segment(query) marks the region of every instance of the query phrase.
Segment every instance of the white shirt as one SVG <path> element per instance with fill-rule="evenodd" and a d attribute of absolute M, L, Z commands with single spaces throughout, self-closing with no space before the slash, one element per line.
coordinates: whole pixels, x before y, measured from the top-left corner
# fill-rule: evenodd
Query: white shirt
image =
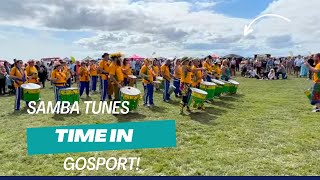
<path fill-rule="evenodd" d="M 136 61 L 132 60 L 130 63 L 131 65 L 131 69 L 135 69 Z"/>

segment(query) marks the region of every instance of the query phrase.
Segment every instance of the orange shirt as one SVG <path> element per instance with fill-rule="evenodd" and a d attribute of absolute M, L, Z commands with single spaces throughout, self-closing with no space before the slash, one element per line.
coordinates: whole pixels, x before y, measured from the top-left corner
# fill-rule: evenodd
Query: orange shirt
<path fill-rule="evenodd" d="M 122 74 L 124 75 L 124 78 L 128 78 L 128 75 L 132 75 L 132 70 L 130 64 L 125 65 L 127 66 L 122 66 L 122 70 L 126 72 Z"/>
<path fill-rule="evenodd" d="M 18 68 L 14 67 L 13 67 L 10 72 L 10 76 L 15 76 L 21 79 L 27 80 L 26 79 L 26 75 L 24 71 L 21 69 L 19 72 Z M 25 83 L 21 80 L 15 80 L 14 85 L 15 88 L 21 87 L 22 83 L 23 84 Z"/>
<path fill-rule="evenodd" d="M 38 83 L 38 72 L 35 66 L 27 66 L 25 70 L 26 75 L 27 77 L 31 76 L 31 79 L 27 80 L 28 83 Z"/>
<path fill-rule="evenodd" d="M 176 70 L 175 68 L 174 77 L 177 79 L 181 79 L 182 73 L 182 67 L 180 66 L 178 66 Z"/>
<path fill-rule="evenodd" d="M 202 72 L 201 71 L 197 71 L 193 73 L 193 79 L 192 86 L 194 86 L 194 87 L 201 83 L 202 81 Z M 192 70 L 197 69 L 197 67 L 193 66 L 192 65 Z"/>
<path fill-rule="evenodd" d="M 204 61 L 203 66 L 203 67 L 207 69 L 208 73 L 212 73 L 213 69 L 212 65 L 206 61 Z"/>
<path fill-rule="evenodd" d="M 192 72 L 189 72 L 185 71 L 183 72 L 182 73 L 181 78 L 181 82 L 184 83 L 191 84 L 192 82 Z M 189 68 L 189 66 L 185 66 L 185 68 Z"/>
<path fill-rule="evenodd" d="M 89 82 L 90 80 L 89 71 L 87 67 L 80 67 L 80 79 L 79 77 L 80 82 Z"/>
<path fill-rule="evenodd" d="M 114 62 L 110 64 L 109 69 L 109 74 L 114 76 L 114 77 L 118 83 L 120 83 L 124 81 L 124 76 L 122 70 L 122 68 L 121 67 L 117 65 Z"/>
<path fill-rule="evenodd" d="M 140 74 L 148 75 L 149 76 L 148 78 L 144 78 L 143 81 L 144 84 L 149 84 L 153 82 L 153 70 L 148 68 L 146 65 L 143 65 L 140 71 Z"/>
<path fill-rule="evenodd" d="M 53 70 L 51 74 L 51 79 L 58 79 L 54 82 L 55 86 L 65 86 L 65 85 L 67 81 L 67 76 L 65 72 L 56 70 Z"/>
<path fill-rule="evenodd" d="M 159 75 L 159 67 L 157 66 L 153 66 L 153 70 L 155 74 L 156 77 L 160 76 Z"/>
<path fill-rule="evenodd" d="M 96 64 L 92 64 L 91 66 L 90 64 L 89 70 L 89 74 L 92 76 L 97 76 L 98 74 L 98 68 Z"/>
<path fill-rule="evenodd" d="M 169 80 L 171 80 L 171 79 L 169 67 L 165 65 L 162 65 L 161 68 L 161 73 L 162 73 L 167 77 L 165 78 L 170 78 L 165 80 L 171 81 Z"/>
<path fill-rule="evenodd" d="M 109 65 L 107 61 L 102 60 L 101 62 L 100 60 L 99 66 L 100 68 L 108 73 L 109 73 Z M 100 73 L 101 75 L 102 80 L 107 80 L 108 78 L 109 77 L 105 74 Z"/>
<path fill-rule="evenodd" d="M 319 79 L 320 81 L 320 72 L 316 73 L 314 73 L 313 77 L 313 81 L 316 83 L 319 81 L 320 83 Z M 320 63 L 318 63 L 315 67 L 316 70 L 320 70 Z"/>

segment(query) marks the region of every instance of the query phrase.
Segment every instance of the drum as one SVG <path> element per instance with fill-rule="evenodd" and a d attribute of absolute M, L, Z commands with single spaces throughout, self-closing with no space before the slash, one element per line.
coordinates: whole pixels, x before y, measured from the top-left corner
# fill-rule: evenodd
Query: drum
<path fill-rule="evenodd" d="M 215 90 L 217 85 L 215 83 L 207 82 L 202 82 L 200 85 L 200 89 L 206 91 L 208 94 L 206 98 L 208 100 L 213 100 L 215 95 Z"/>
<path fill-rule="evenodd" d="M 128 86 L 120 89 L 121 95 L 120 99 L 123 103 L 123 101 L 128 101 L 129 103 L 129 109 L 130 111 L 135 110 L 138 108 L 139 101 L 141 98 L 141 93 L 139 89 L 132 87 L 128 87 Z"/>
<path fill-rule="evenodd" d="M 236 94 L 237 92 L 237 88 L 238 90 L 239 83 L 233 80 L 229 80 L 230 85 L 230 89 L 228 90 L 230 90 L 230 94 Z"/>
<path fill-rule="evenodd" d="M 174 85 L 170 85 L 168 93 L 170 95 L 175 91 L 176 87 Z"/>
<path fill-rule="evenodd" d="M 25 84 L 21 85 L 21 86 L 23 90 L 22 100 L 27 101 L 25 102 L 38 101 L 40 100 L 40 92 L 41 86 L 37 84 L 31 83 L 27 83 L 29 84 Z"/>
<path fill-rule="evenodd" d="M 129 76 L 129 86 L 133 87 L 136 83 L 137 77 L 133 75 L 129 75 L 128 78 Z"/>
<path fill-rule="evenodd" d="M 202 90 L 194 88 L 191 88 L 192 93 L 190 98 L 189 101 L 189 106 L 192 107 L 196 108 L 200 108 L 204 109 L 204 103 L 208 94 L 208 93 Z"/>
<path fill-rule="evenodd" d="M 69 102 L 70 104 L 74 104 L 75 102 L 79 102 L 80 97 L 78 88 L 68 88 L 64 89 L 61 89 L 59 92 L 59 97 L 60 101 Z"/>
<path fill-rule="evenodd" d="M 223 93 L 225 94 L 229 94 L 230 93 L 231 83 L 227 81 L 221 80 L 224 84 L 223 89 Z"/>
<path fill-rule="evenodd" d="M 164 78 L 162 77 L 157 77 L 156 80 L 157 81 L 161 82 L 160 83 L 160 89 L 162 89 L 163 91 L 164 87 Z"/>
<path fill-rule="evenodd" d="M 215 97 L 217 97 L 221 96 L 221 95 L 223 92 L 225 83 L 221 81 L 214 79 L 212 79 L 213 83 L 215 83 L 217 85 L 215 91 Z"/>

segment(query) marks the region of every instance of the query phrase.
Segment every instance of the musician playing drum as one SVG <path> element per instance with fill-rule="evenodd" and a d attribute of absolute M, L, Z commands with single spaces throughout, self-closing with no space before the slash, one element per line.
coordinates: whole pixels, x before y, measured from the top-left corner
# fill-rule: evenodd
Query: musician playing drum
<path fill-rule="evenodd" d="M 168 103 L 170 99 L 170 94 L 168 93 L 170 85 L 170 83 L 172 75 L 171 75 L 169 67 L 171 63 L 170 60 L 166 60 L 165 62 L 166 63 L 161 66 L 161 74 L 164 79 L 164 86 L 163 97 L 163 101 Z"/>
<path fill-rule="evenodd" d="M 208 82 L 212 82 L 211 78 L 212 79 L 213 72 L 212 57 L 210 56 L 208 56 L 203 63 L 203 67 L 207 69 L 207 76 L 203 79 Z"/>
<path fill-rule="evenodd" d="M 112 62 L 109 67 L 109 76 L 113 84 L 114 93 L 115 97 L 115 101 L 120 101 L 120 90 L 123 85 L 124 77 L 121 66 L 121 55 L 119 54 L 113 54 L 115 55 L 111 55 L 111 58 Z"/>
<path fill-rule="evenodd" d="M 79 77 L 80 83 L 80 97 L 81 97 L 84 91 L 85 89 L 86 91 L 87 98 L 88 97 L 90 97 L 89 93 L 90 91 L 90 78 L 89 71 L 87 67 L 85 62 L 81 62 L 80 73 L 80 79 Z"/>
<path fill-rule="evenodd" d="M 98 67 L 95 60 L 91 60 L 90 62 L 89 69 L 89 73 L 91 77 L 91 90 L 94 92 L 96 92 L 98 77 Z"/>
<path fill-rule="evenodd" d="M 194 59 L 193 62 L 192 70 L 193 74 L 192 83 L 192 87 L 200 89 L 198 88 L 200 88 L 200 83 L 202 82 L 203 74 L 202 76 L 202 71 L 206 69 L 207 68 L 200 68 L 200 63 L 199 59 Z"/>
<path fill-rule="evenodd" d="M 174 85 L 176 88 L 174 92 L 176 97 L 177 99 L 177 97 L 181 97 L 182 95 L 180 88 L 180 82 L 181 84 L 180 80 L 182 75 L 182 68 L 180 59 L 176 59 L 175 65 L 174 76 Z"/>
<path fill-rule="evenodd" d="M 54 69 L 51 74 L 51 81 L 53 82 L 54 86 L 55 101 L 57 102 L 60 101 L 59 95 L 59 91 L 64 88 L 66 87 L 67 79 L 69 79 L 71 75 L 72 74 L 67 74 L 63 71 L 63 67 L 62 66 L 59 62 L 55 62 L 54 65 Z"/>
<path fill-rule="evenodd" d="M 187 107 L 187 111 L 190 112 L 191 112 L 189 105 L 188 107 L 190 96 L 191 96 L 191 92 L 190 88 L 192 83 L 192 71 L 190 66 L 189 65 L 190 61 L 187 57 L 183 57 L 181 61 L 182 65 L 182 71 L 180 88 L 182 93 L 182 97 L 181 108 L 180 113 L 183 114 L 184 108 Z"/>
<path fill-rule="evenodd" d="M 109 55 L 108 53 L 104 53 L 102 56 L 103 59 L 100 61 L 99 68 L 100 77 L 102 81 L 101 82 L 101 88 L 102 86 L 101 93 L 101 101 L 106 101 L 108 88 L 108 84 L 109 68 L 108 62 L 109 60 Z"/>
<path fill-rule="evenodd" d="M 141 77 L 143 78 L 144 94 L 144 106 L 150 107 L 154 106 L 153 98 L 153 94 L 154 88 L 153 81 L 154 77 L 153 77 L 155 74 L 152 69 L 152 64 L 151 60 L 147 59 L 145 59 L 144 64 L 141 69 L 140 72 Z"/>
<path fill-rule="evenodd" d="M 130 82 L 129 75 L 132 75 L 132 69 L 128 59 L 124 59 L 122 66 L 122 70 L 124 77 L 124 86 L 129 86 L 129 80 Z"/>
<path fill-rule="evenodd" d="M 35 66 L 35 62 L 34 60 L 30 60 L 29 62 L 28 60 L 28 65 L 25 70 L 27 77 L 27 83 L 32 83 L 37 84 L 39 83 L 38 76 L 38 72 L 36 67 Z"/>
<path fill-rule="evenodd" d="M 23 69 L 22 70 L 23 62 L 21 60 L 17 60 L 15 63 L 15 66 L 11 69 L 10 74 L 10 78 L 14 80 L 14 86 L 16 91 L 15 104 L 15 111 L 19 111 L 20 109 L 20 103 L 22 94 L 22 90 L 21 85 L 25 83 L 26 81 L 26 75 Z"/>

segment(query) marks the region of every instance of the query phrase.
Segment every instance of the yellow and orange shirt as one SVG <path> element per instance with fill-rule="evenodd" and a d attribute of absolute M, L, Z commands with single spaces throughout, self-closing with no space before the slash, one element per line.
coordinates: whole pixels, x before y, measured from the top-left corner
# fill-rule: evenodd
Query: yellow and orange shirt
<path fill-rule="evenodd" d="M 51 74 L 51 79 L 58 79 L 54 82 L 55 86 L 65 86 L 65 85 L 67 81 L 67 76 L 65 72 L 64 71 L 54 70 L 53 70 Z"/>
<path fill-rule="evenodd" d="M 148 68 L 146 65 L 143 65 L 140 71 L 140 74 L 144 74 L 149 76 L 148 78 L 144 78 L 143 81 L 144 84 L 149 84 L 153 82 L 153 70 Z"/>
<path fill-rule="evenodd" d="M 90 81 L 90 77 L 88 68 L 86 67 L 80 67 L 80 77 L 79 78 L 80 82 L 89 82 Z"/>
<path fill-rule="evenodd" d="M 114 62 L 110 64 L 109 69 L 109 74 L 114 76 L 115 80 L 119 83 L 123 82 L 124 81 L 124 77 L 121 66 L 116 65 Z"/>
<path fill-rule="evenodd" d="M 35 66 L 27 66 L 25 70 L 25 72 L 27 77 L 31 76 L 31 79 L 28 79 L 27 82 L 30 83 L 38 83 L 38 72 Z"/>

